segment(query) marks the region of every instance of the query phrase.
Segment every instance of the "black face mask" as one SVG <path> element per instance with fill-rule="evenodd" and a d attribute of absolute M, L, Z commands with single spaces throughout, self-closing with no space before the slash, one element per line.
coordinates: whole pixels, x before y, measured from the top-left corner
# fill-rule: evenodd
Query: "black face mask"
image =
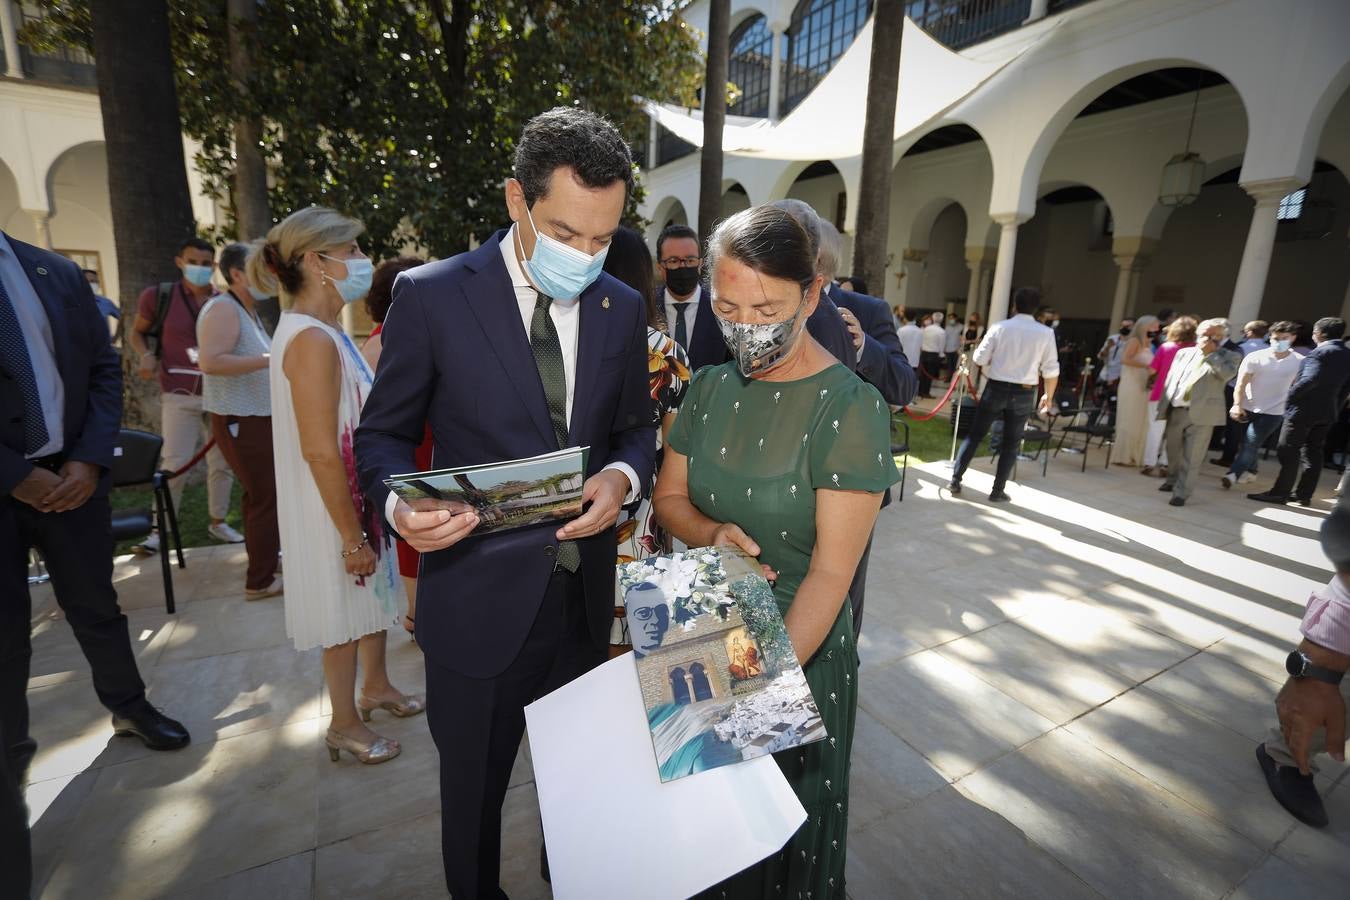
<path fill-rule="evenodd" d="M 1120 336 L 1128 336 L 1132 329 L 1129 327 L 1122 327 L 1119 331 Z"/>
<path fill-rule="evenodd" d="M 698 267 L 684 267 L 666 270 L 666 287 L 677 296 L 685 296 L 691 294 L 698 284 L 700 272 Z"/>

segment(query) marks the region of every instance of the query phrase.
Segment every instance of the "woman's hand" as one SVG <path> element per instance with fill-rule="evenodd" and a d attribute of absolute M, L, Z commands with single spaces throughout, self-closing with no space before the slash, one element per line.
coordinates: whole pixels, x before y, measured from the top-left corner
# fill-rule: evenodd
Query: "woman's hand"
<path fill-rule="evenodd" d="M 711 543 L 712 546 L 730 545 L 740 549 L 752 558 L 757 558 L 761 551 L 759 545 L 751 538 L 737 525 L 733 523 L 723 523 L 715 529 Z M 762 571 L 766 580 L 773 584 L 777 579 L 777 572 L 768 565 L 761 564 Z"/>
<path fill-rule="evenodd" d="M 347 573 L 359 577 L 373 575 L 376 569 L 377 558 L 368 541 L 364 541 L 356 552 L 344 558 L 343 562 Z"/>

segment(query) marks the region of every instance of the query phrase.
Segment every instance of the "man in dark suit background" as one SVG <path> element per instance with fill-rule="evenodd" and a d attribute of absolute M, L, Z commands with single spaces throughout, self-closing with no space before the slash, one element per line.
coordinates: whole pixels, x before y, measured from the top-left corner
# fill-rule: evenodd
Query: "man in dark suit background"
<path fill-rule="evenodd" d="M 416 635 L 426 657 L 429 724 L 440 755 L 444 863 L 448 888 L 456 899 L 499 898 L 501 806 L 524 727 L 523 706 L 604 661 L 613 616 L 616 545 L 614 526 L 620 507 L 640 496 L 654 467 L 655 434 L 650 415 L 645 299 L 600 269 L 632 185 L 632 162 L 625 142 L 610 122 L 578 109 L 558 108 L 537 116 L 524 129 L 505 194 L 513 225 L 470 252 L 400 274 L 385 327 L 386 347 L 354 441 L 363 491 L 383 508 L 395 529 L 422 555 Z M 545 525 L 471 537 L 477 521 L 472 513 L 414 512 L 382 484 L 393 473 L 411 471 L 426 422 L 432 427 L 435 468 L 505 461 L 574 446 L 589 446 L 584 515 L 559 529 Z"/>
<path fill-rule="evenodd" d="M 1317 345 L 1305 358 L 1298 376 L 1290 387 L 1277 448 L 1281 469 L 1274 484 L 1268 491 L 1247 495 L 1252 500 L 1284 504 L 1293 499 L 1304 507 L 1311 504 L 1323 465 L 1324 445 L 1329 428 L 1336 420 L 1350 390 L 1350 348 L 1345 345 L 1344 336 L 1346 325 L 1343 319 L 1327 317 L 1317 320 L 1313 330 L 1313 339 Z"/>
<path fill-rule="evenodd" d="M 0 835 L 22 830 L 26 844 L 26 820 L 15 820 L 14 803 L 37 746 L 30 736 L 26 693 L 31 655 L 30 633 L 31 603 L 27 582 L 28 548 L 37 546 L 46 562 L 57 600 L 90 666 L 95 693 L 112 714 L 116 733 L 137 736 L 153 749 L 174 749 L 188 743 L 188 732 L 148 704 L 131 646 L 126 617 L 121 613 L 112 584 L 112 537 L 108 474 L 117 444 L 122 408 L 121 366 L 95 298 L 79 266 L 61 256 L 0 234 L 0 554 L 0 732 L 5 760 L 0 770 Z"/>
<path fill-rule="evenodd" d="M 692 373 L 705 366 L 720 364 L 730 358 L 711 308 L 711 295 L 701 276 L 702 257 L 697 232 L 687 225 L 673 224 L 664 228 L 656 242 L 656 259 L 664 281 L 658 288 L 658 307 L 664 314 L 663 330 L 685 350 Z"/>
<path fill-rule="evenodd" d="M 815 310 L 807 321 L 807 330 L 822 346 L 853 372 L 857 369 L 858 361 L 851 333 L 834 301 L 822 290 Z M 812 245 L 817 251 L 818 267 L 821 242 L 821 219 L 812 206 L 800 200 L 789 198 L 770 204 L 783 210 L 793 217 L 807 232 Z"/>
<path fill-rule="evenodd" d="M 842 251 L 842 238 L 834 225 L 822 218 L 819 223 L 821 237 L 818 255 L 818 267 L 825 279 L 825 294 L 836 303 L 849 331 L 857 361 L 856 374 L 879 390 L 885 402 L 894 407 L 903 407 L 912 401 L 917 389 L 917 376 L 901 349 L 891 310 L 883 300 L 844 289 L 835 283 Z M 855 642 L 860 634 L 865 597 L 866 575 L 872 542 L 870 537 L 850 587 L 849 595 L 853 613 Z M 889 506 L 893 495 L 888 487 L 883 497 L 882 508 Z"/>

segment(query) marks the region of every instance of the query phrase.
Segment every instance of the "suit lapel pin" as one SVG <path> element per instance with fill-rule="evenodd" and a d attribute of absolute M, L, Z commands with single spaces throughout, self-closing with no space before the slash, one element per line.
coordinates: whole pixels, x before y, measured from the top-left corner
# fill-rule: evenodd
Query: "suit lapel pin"
<path fill-rule="evenodd" d="M 45 276 L 48 274 L 48 270 L 44 267 L 38 266 L 35 271 L 38 275 Z"/>
<path fill-rule="evenodd" d="M 606 296 L 602 301 L 602 308 L 607 309 L 610 307 L 610 299 Z"/>

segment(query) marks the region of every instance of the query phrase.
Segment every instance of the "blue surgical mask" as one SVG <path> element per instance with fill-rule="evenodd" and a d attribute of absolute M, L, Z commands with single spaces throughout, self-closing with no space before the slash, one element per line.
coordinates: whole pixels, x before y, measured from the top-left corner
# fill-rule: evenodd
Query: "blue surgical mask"
<path fill-rule="evenodd" d="M 1281 340 L 1271 339 L 1270 345 L 1276 352 L 1281 353 L 1288 352 L 1292 346 L 1292 340 Z"/>
<path fill-rule="evenodd" d="M 536 243 L 532 256 L 523 262 L 524 271 L 536 288 L 554 299 L 571 299 L 577 297 L 599 278 L 608 250 L 608 245 L 592 257 L 540 232 L 533 222 L 531 212 L 527 206 L 527 216 L 536 236 Z M 517 241 L 521 237 L 517 229 Z"/>
<path fill-rule="evenodd" d="M 191 284 L 198 287 L 203 287 L 209 285 L 213 276 L 214 267 L 210 265 L 202 265 L 186 264 L 183 268 L 184 278 Z"/>
<path fill-rule="evenodd" d="M 250 285 L 248 288 L 249 293 L 255 301 L 261 301 L 270 299 L 271 295 L 265 292 L 261 291 Z"/>
<path fill-rule="evenodd" d="M 344 264 L 347 270 L 347 276 L 339 280 L 326 276 L 334 285 L 345 303 L 353 303 L 363 298 L 369 291 L 373 277 L 374 265 L 372 261 L 366 258 L 359 257 L 344 259 L 339 259 L 323 254 L 318 254 L 323 258 Z"/>

